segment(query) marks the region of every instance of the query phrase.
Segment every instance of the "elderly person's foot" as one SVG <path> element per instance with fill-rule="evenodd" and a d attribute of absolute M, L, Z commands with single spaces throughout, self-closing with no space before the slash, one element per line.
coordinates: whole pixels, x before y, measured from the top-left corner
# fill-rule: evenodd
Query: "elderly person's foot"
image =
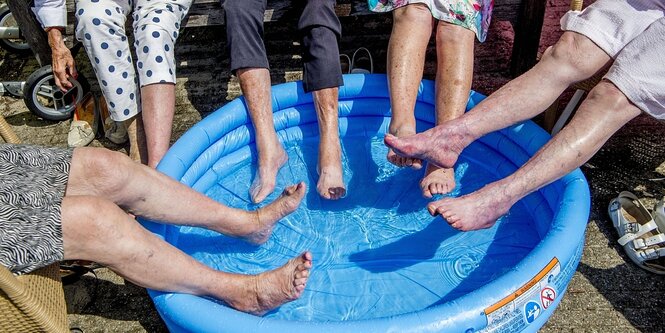
<path fill-rule="evenodd" d="M 458 198 L 445 198 L 432 202 L 427 205 L 427 209 L 432 216 L 441 215 L 452 227 L 461 231 L 466 231 L 482 229 L 491 227 L 496 223 L 497 219 L 506 214 L 514 203 L 512 199 L 495 186 L 491 184 L 477 191 Z"/>
<path fill-rule="evenodd" d="M 266 242 L 270 236 L 274 227 L 279 220 L 297 209 L 305 194 L 306 190 L 306 186 L 303 181 L 299 183 L 285 188 L 280 196 L 274 201 L 268 205 L 253 212 L 256 217 L 256 228 L 247 234 L 241 237 L 244 240 L 253 244 L 260 245 Z"/>
<path fill-rule="evenodd" d="M 299 256 L 290 260 L 287 264 L 274 270 L 250 277 L 238 288 L 237 293 L 225 299 L 228 304 L 237 310 L 257 315 L 261 315 L 288 302 L 298 299 L 304 290 L 308 279 L 310 270 L 312 266 L 312 256 L 310 252 L 304 252 Z"/>
<path fill-rule="evenodd" d="M 453 167 L 462 151 L 474 139 L 466 131 L 462 131 L 458 127 L 447 125 L 439 125 L 422 133 L 406 136 L 397 137 L 391 134 L 386 134 L 384 141 L 386 145 L 390 148 L 398 155 L 404 157 L 425 160 L 434 164 L 440 167 L 449 168 Z"/>
<path fill-rule="evenodd" d="M 276 178 L 280 168 L 285 164 L 288 159 L 287 154 L 278 142 L 277 146 L 270 149 L 264 149 L 269 152 L 266 157 L 261 157 L 258 164 L 259 164 L 254 180 L 250 188 L 250 195 L 253 203 L 257 203 L 261 202 L 275 190 Z"/>
<path fill-rule="evenodd" d="M 389 149 L 387 156 L 387 160 L 391 163 L 399 167 L 410 167 L 414 169 L 420 169 L 422 166 L 422 161 L 417 158 L 406 157 L 395 153 L 392 149 Z M 405 126 L 397 127 L 393 130 L 391 125 L 390 128 L 389 133 L 396 137 L 401 137 L 410 136 L 416 134 L 415 127 Z"/>
<path fill-rule="evenodd" d="M 440 168 L 428 162 L 425 175 L 420 182 L 420 188 L 421 186 L 423 197 L 430 198 L 437 194 L 446 194 L 452 191 L 456 186 L 454 171 L 452 168 Z"/>
<path fill-rule="evenodd" d="M 319 177 L 317 184 L 317 192 L 324 198 L 330 200 L 336 200 L 341 198 L 346 194 L 346 190 L 343 179 L 343 171 L 341 161 L 341 148 L 338 141 L 333 145 L 327 145 L 323 142 L 320 143 L 318 166 L 317 164 L 317 170 Z"/>

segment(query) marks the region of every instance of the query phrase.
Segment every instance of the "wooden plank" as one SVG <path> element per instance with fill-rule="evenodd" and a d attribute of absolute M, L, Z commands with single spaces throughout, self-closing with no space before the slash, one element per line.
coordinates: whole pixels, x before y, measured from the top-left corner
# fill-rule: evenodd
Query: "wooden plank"
<path fill-rule="evenodd" d="M 46 34 L 41 27 L 31 9 L 31 2 L 23 0 L 7 0 L 7 3 L 13 16 L 18 24 L 21 34 L 29 45 L 41 67 L 43 66 L 51 64 L 51 50 L 48 44 L 48 39 Z"/>

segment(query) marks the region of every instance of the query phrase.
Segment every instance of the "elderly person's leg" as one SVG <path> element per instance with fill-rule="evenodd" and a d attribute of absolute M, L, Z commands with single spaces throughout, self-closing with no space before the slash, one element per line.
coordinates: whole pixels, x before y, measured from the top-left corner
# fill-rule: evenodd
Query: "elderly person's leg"
<path fill-rule="evenodd" d="M 137 0 L 134 5 L 133 22 L 138 73 L 138 81 L 141 87 L 141 103 L 143 128 L 145 135 L 148 165 L 155 168 L 168 149 L 170 144 L 172 125 L 175 109 L 175 85 L 176 81 L 174 47 L 179 33 L 180 23 L 188 11 L 191 0 L 166 1 L 162 0 Z"/>
<path fill-rule="evenodd" d="M 462 116 L 419 134 L 404 138 L 386 135 L 385 143 L 400 155 L 424 159 L 443 167 L 452 167 L 463 149 L 469 144 L 483 135 L 533 117 L 539 114 L 557 98 L 570 84 L 590 77 L 610 61 L 610 56 L 588 38 L 578 33 L 566 32 L 532 69 L 505 85 L 485 99 L 470 111 Z"/>
<path fill-rule="evenodd" d="M 464 114 L 467 104 L 473 76 L 473 67 L 475 34 L 470 30 L 455 24 L 440 21 L 437 26 L 436 34 L 437 56 L 436 97 L 436 125 L 440 125 L 447 121 L 454 119 Z M 428 162 L 425 175 L 420 184 L 424 196 L 430 198 L 435 194 L 444 194 L 452 191 L 455 186 L 454 172 L 453 168 L 440 168 Z"/>
<path fill-rule="evenodd" d="M 302 183 L 286 188 L 281 196 L 272 203 L 253 212 L 227 207 L 150 168 L 132 161 L 122 154 L 105 149 L 93 148 L 78 148 L 73 153 L 70 175 L 67 185 L 66 196 L 94 196 L 106 199 L 116 204 L 132 214 L 165 223 L 198 226 L 213 230 L 257 244 L 264 243 L 269 237 L 275 224 L 282 218 L 295 210 L 304 196 L 305 187 Z"/>
<path fill-rule="evenodd" d="M 257 275 L 247 275 L 233 274 L 217 271 L 200 263 L 141 227 L 138 223 L 112 202 L 95 196 L 66 196 L 62 203 L 62 230 L 65 259 L 81 259 L 94 261 L 107 266 L 120 275 L 141 286 L 156 290 L 186 293 L 213 297 L 224 301 L 238 310 L 260 315 L 284 303 L 297 299 L 302 293 L 306 284 L 311 266 L 311 254 L 306 252 L 288 262 L 280 268 Z"/>
<path fill-rule="evenodd" d="M 414 111 L 418 91 L 423 74 L 426 50 L 431 36 L 433 26 L 435 22 L 429 9 L 425 4 L 412 4 L 393 10 L 393 25 L 387 51 L 387 71 L 392 115 L 389 127 L 389 133 L 398 137 L 409 136 L 416 133 L 416 122 Z M 409 166 L 418 169 L 422 167 L 422 160 L 400 156 L 389 150 L 387 157 L 388 161 L 400 167 Z"/>
<path fill-rule="evenodd" d="M 175 110 L 175 83 L 155 83 L 147 85 L 141 87 L 141 94 L 143 134 L 145 138 L 145 149 L 147 153 L 147 165 L 155 169 L 159 162 L 169 149 L 172 130 L 172 126 Z M 139 137 L 140 132 L 137 132 L 137 140 Z"/>
<path fill-rule="evenodd" d="M 663 17 L 665 6 L 661 0 L 647 0 L 636 2 L 598 0 L 581 12 L 569 11 L 561 20 L 562 29 L 566 31 L 554 47 L 548 49 L 536 66 L 521 76 L 510 82 L 483 101 L 470 112 L 457 119 L 446 123 L 422 134 L 402 140 L 390 135 L 386 136 L 386 143 L 407 157 L 416 157 L 433 161 L 440 166 L 451 167 L 463 149 L 474 140 L 487 133 L 503 128 L 541 113 L 548 106 L 572 83 L 586 79 L 608 64 L 611 58 L 615 58 L 631 41 L 642 34 L 653 23 Z M 425 147 L 436 147 L 436 151 L 426 151 Z"/>
<path fill-rule="evenodd" d="M 78 0 L 76 14 L 78 21 L 76 32 L 77 37 L 83 44 L 89 57 L 101 89 L 106 101 L 110 116 L 115 121 L 124 122 L 128 129 L 130 144 L 130 155 L 134 161 L 147 160 L 147 156 L 141 153 L 145 151 L 145 139 L 136 133 L 136 119 L 140 117 L 139 90 L 129 44 L 125 29 L 126 15 L 131 12 L 132 8 L 127 1 L 101 0 L 94 2 L 87 0 Z"/>
<path fill-rule="evenodd" d="M 274 125 L 272 109 L 271 90 L 271 82 L 267 57 L 263 39 L 263 20 L 266 4 L 266 0 L 228 0 L 224 3 L 225 15 L 227 26 L 227 43 L 230 53 L 231 70 L 238 77 L 240 84 L 255 131 L 255 137 L 258 155 L 258 168 L 250 189 L 250 195 L 253 202 L 258 203 L 262 201 L 274 191 L 278 171 L 287 162 L 287 156 L 277 136 Z"/>
<path fill-rule="evenodd" d="M 569 124 L 542 148 L 523 166 L 510 176 L 490 184 L 473 193 L 457 198 L 446 198 L 429 204 L 428 209 L 432 215 L 440 214 L 455 228 L 465 231 L 491 227 L 499 217 L 505 214 L 521 198 L 563 176 L 588 161 L 615 132 L 641 112 L 615 85 L 608 81 L 603 81 L 596 86 L 582 104 Z"/>
<path fill-rule="evenodd" d="M 341 34 L 341 25 L 334 10 L 335 0 L 308 0 L 298 23 L 298 29 L 303 35 L 304 54 L 303 59 L 303 85 L 306 92 L 312 92 L 319 125 L 320 140 L 317 170 L 319 174 L 319 179 L 317 183 L 317 191 L 323 198 L 337 200 L 346 194 L 341 163 L 341 146 L 339 137 L 338 116 L 338 89 L 343 83 L 339 57 L 338 40 Z"/>
<path fill-rule="evenodd" d="M 270 74 L 267 68 L 244 68 L 236 71 L 255 131 L 255 136 L 258 155 L 258 169 L 250 189 L 251 200 L 255 203 L 261 202 L 274 191 L 278 170 L 287 162 L 288 157 L 279 140 L 274 125 L 272 107 Z"/>
<path fill-rule="evenodd" d="M 125 120 L 124 124 L 126 128 L 130 145 L 129 157 L 134 161 L 147 165 L 148 163 L 148 154 L 144 127 L 141 113 L 140 113 L 130 118 Z"/>

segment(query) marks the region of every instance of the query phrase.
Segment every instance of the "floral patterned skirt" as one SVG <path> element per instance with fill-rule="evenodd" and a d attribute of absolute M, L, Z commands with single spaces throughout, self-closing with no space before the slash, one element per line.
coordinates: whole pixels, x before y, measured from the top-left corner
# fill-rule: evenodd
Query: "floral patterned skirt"
<path fill-rule="evenodd" d="M 481 43 L 485 40 L 490 23 L 494 0 L 368 0 L 369 9 L 376 12 L 387 12 L 410 4 L 421 3 L 427 5 L 435 19 L 458 25 L 466 28 L 474 32 Z"/>

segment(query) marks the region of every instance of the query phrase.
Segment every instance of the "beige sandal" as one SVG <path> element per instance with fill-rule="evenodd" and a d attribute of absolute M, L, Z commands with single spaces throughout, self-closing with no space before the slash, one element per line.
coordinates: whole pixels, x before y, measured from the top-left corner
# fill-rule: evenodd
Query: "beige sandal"
<path fill-rule="evenodd" d="M 625 191 L 611 201 L 608 210 L 609 215 L 620 237 L 617 241 L 624 249 L 629 258 L 640 267 L 648 271 L 658 274 L 665 275 L 665 233 L 665 213 L 664 204 L 662 200 L 657 204 L 654 212 L 655 218 L 651 214 L 644 206 L 640 200 L 631 192 Z"/>

